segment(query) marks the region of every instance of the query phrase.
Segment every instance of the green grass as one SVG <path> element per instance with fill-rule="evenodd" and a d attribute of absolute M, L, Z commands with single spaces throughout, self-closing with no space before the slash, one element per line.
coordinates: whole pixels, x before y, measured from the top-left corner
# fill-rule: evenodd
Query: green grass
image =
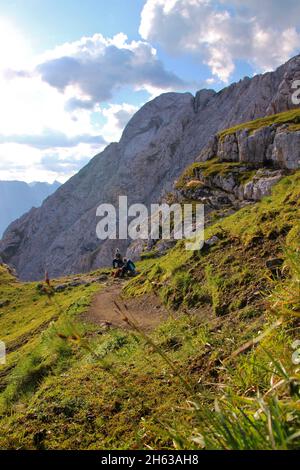
<path fill-rule="evenodd" d="M 204 162 L 196 162 L 191 165 L 185 170 L 176 183 L 176 189 L 180 190 L 189 188 L 193 190 L 197 189 L 210 183 L 210 179 L 216 176 L 220 176 L 224 178 L 227 176 L 234 176 L 238 185 L 243 184 L 252 179 L 256 172 L 255 167 L 251 167 L 251 165 L 237 162 L 219 162 L 218 157 Z M 199 176 L 201 176 L 201 181 L 199 181 Z"/>
<path fill-rule="evenodd" d="M 11 301 L 0 312 L 0 332 L 13 350 L 8 354 L 8 365 L 0 367 L 1 449 L 230 449 L 299 449 L 299 371 L 292 361 L 293 343 L 299 333 L 297 319 L 300 314 L 299 259 L 300 172 L 284 179 L 274 187 L 272 195 L 255 205 L 247 207 L 209 227 L 205 237 L 217 235 L 220 243 L 200 253 L 187 252 L 181 241 L 164 257 L 145 259 L 137 266 L 141 274 L 125 285 L 124 295 L 135 296 L 153 292 L 160 296 L 173 315 L 148 336 L 135 327 L 132 332 L 113 329 L 106 331 L 83 321 L 80 314 L 87 308 L 94 293 L 102 287 L 97 284 L 77 287 L 50 297 L 38 294 L 35 284 L 18 283 L 4 267 L 0 267 L 0 283 L 1 299 Z M 265 263 L 272 257 L 282 257 L 282 269 L 272 272 Z"/>
<path fill-rule="evenodd" d="M 266 198 L 258 204 L 245 207 L 231 216 L 227 217 L 207 228 L 206 233 L 206 239 L 216 234 L 220 240 L 219 244 L 207 252 L 197 253 L 185 251 L 184 242 L 180 242 L 165 256 L 161 258 L 143 270 L 142 274 L 130 282 L 124 291 L 129 295 L 134 295 L 153 290 L 160 293 L 163 301 L 173 308 L 177 305 L 200 306 L 210 299 L 221 312 L 223 304 L 224 312 L 234 310 L 235 305 L 240 308 L 247 300 L 246 295 L 250 296 L 268 284 L 269 271 L 266 267 L 266 262 L 271 255 L 280 257 L 281 247 L 285 242 L 292 243 L 296 248 L 299 238 L 300 172 L 286 178 L 274 187 L 272 196 Z M 177 285 L 181 275 L 185 277 L 184 289 Z M 217 305 L 219 296 L 221 305 Z"/>
<path fill-rule="evenodd" d="M 218 134 L 219 138 L 223 139 L 227 136 L 235 133 L 242 130 L 249 130 L 250 132 L 254 132 L 257 130 L 267 126 L 276 125 L 289 124 L 289 130 L 294 131 L 300 130 L 300 109 L 295 109 L 289 111 L 257 119 L 253 121 L 247 122 L 222 131 Z"/>
<path fill-rule="evenodd" d="M 0 412 L 8 404 L 29 391 L 35 390 L 42 378 L 51 372 L 52 366 L 60 361 L 64 362 L 69 353 L 56 335 L 56 328 L 65 328 L 71 318 L 77 315 L 86 309 L 92 296 L 100 287 L 96 284 L 74 287 L 54 296 L 48 296 L 40 292 L 37 283 L 20 283 L 12 276 L 8 272 L 4 266 L 0 266 L 0 299 L 7 303 L 0 311 L 0 323 L 1 341 L 5 341 L 7 352 L 6 365 L 0 369 L 0 390 L 4 388 L 4 392 L 0 395 Z"/>

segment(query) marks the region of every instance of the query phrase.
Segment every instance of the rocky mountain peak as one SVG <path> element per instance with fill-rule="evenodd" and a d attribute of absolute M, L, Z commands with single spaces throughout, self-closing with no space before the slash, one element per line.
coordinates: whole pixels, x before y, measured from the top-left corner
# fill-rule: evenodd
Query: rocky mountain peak
<path fill-rule="evenodd" d="M 202 90 L 194 97 L 189 93 L 166 93 L 146 104 L 135 114 L 126 127 L 119 143 L 111 144 L 101 153 L 97 155 L 76 175 L 45 201 L 41 208 L 31 211 L 10 226 L 0 244 L 0 255 L 4 261 L 16 268 L 20 278 L 28 280 L 41 279 L 46 268 L 52 277 L 89 270 L 93 268 L 110 264 L 113 251 L 116 245 L 125 250 L 128 243 L 108 240 L 101 243 L 96 237 L 96 209 L 100 203 L 117 203 L 119 195 L 127 195 L 130 203 L 143 203 L 147 205 L 160 199 L 161 195 L 172 188 L 174 182 L 186 167 L 199 158 L 200 153 L 216 133 L 231 126 L 265 116 L 279 110 L 287 110 L 293 108 L 290 89 L 292 80 L 299 77 L 300 69 L 299 55 L 276 71 L 255 77 L 251 79 L 247 78 L 217 93 L 212 90 Z"/>

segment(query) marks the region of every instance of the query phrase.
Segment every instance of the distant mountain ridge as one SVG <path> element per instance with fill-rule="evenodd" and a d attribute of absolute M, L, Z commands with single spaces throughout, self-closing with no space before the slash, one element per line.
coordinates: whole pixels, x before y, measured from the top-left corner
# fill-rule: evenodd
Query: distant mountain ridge
<path fill-rule="evenodd" d="M 87 271 L 101 266 L 110 265 L 114 250 L 117 246 L 125 253 L 129 244 L 127 240 L 111 240 L 99 241 L 96 236 L 97 217 L 96 210 L 99 204 L 106 203 L 117 205 L 119 195 L 127 195 L 129 205 L 135 203 L 151 204 L 159 201 L 162 195 L 169 191 L 187 166 L 201 158 L 201 153 L 215 135 L 222 130 L 259 118 L 287 111 L 295 108 L 291 100 L 294 80 L 300 80 L 300 54 L 273 72 L 246 78 L 225 88 L 218 93 L 213 90 L 201 90 L 194 96 L 190 93 L 166 93 L 145 104 L 131 119 L 124 130 L 120 142 L 109 145 L 104 151 L 97 155 L 79 172 L 57 190 L 40 208 L 32 210 L 10 226 L 0 244 L 0 259 L 16 268 L 20 278 L 26 280 L 37 280 L 42 278 L 46 268 L 52 277 Z M 300 131 L 296 131 L 294 141 L 288 134 L 286 142 L 281 142 L 282 136 L 275 136 L 271 128 L 268 134 L 261 133 L 258 137 L 242 135 L 243 152 L 235 152 L 240 136 L 230 136 L 223 140 L 231 154 L 252 160 L 255 152 L 266 147 L 265 138 L 272 147 L 271 154 L 280 159 L 277 143 L 288 149 L 289 144 L 297 149 Z"/>
<path fill-rule="evenodd" d="M 56 191 L 59 187 L 60 183 L 56 181 L 52 184 L 44 182 L 39 182 L 27 183 L 20 181 L 0 181 L 0 239 L 4 232 L 11 222 L 12 222 L 20 217 L 33 207 L 39 207 L 46 198 Z"/>

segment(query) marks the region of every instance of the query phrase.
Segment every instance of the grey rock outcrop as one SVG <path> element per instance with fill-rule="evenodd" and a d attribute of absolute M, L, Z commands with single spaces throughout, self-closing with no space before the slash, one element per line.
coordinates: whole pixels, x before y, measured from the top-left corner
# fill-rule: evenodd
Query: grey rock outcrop
<path fill-rule="evenodd" d="M 212 154 L 217 155 L 221 161 L 251 162 L 258 164 L 267 164 L 271 163 L 280 168 L 285 168 L 293 170 L 300 168 L 300 131 L 290 131 L 288 126 L 284 125 L 273 125 L 263 127 L 253 132 L 248 129 L 239 130 L 223 137 L 215 137 L 200 156 L 203 160 L 210 158 Z"/>
<path fill-rule="evenodd" d="M 187 178 L 185 183 L 178 191 L 179 201 L 182 197 L 185 200 L 196 200 L 205 204 L 207 212 L 214 210 L 221 210 L 229 206 L 236 210 L 242 207 L 246 204 L 260 201 L 264 196 L 269 196 L 274 185 L 280 181 L 287 172 L 283 170 L 277 170 L 265 168 L 260 168 L 255 170 L 255 166 L 247 164 L 241 165 L 227 169 L 226 173 L 213 174 L 210 176 L 206 176 L 203 170 L 195 168 L 190 178 L 190 182 Z M 249 178 L 244 181 L 245 176 Z"/>
<path fill-rule="evenodd" d="M 254 178 L 243 186 L 242 187 L 242 191 L 240 194 L 244 200 L 253 201 L 259 201 L 264 197 L 270 195 L 273 186 L 280 181 L 284 175 L 281 171 L 272 171 L 265 169 L 259 169 Z"/>
<path fill-rule="evenodd" d="M 286 129 L 278 129 L 275 136 L 273 143 L 272 151 L 270 151 L 269 159 L 281 166 L 291 169 L 296 169 L 300 168 L 300 132 L 291 132 Z"/>
<path fill-rule="evenodd" d="M 96 208 L 102 203 L 118 204 L 118 195 L 128 195 L 128 204 L 137 203 L 149 204 L 158 201 L 162 193 L 171 189 L 174 181 L 190 163 L 194 162 L 211 139 L 214 144 L 210 151 L 217 150 L 214 135 L 223 129 L 282 110 L 290 109 L 294 107 L 283 90 L 289 89 L 291 77 L 300 71 L 300 55 L 274 72 L 242 80 L 217 93 L 211 90 L 203 90 L 194 97 L 190 94 L 167 93 L 146 104 L 138 111 L 125 128 L 120 142 L 109 145 L 101 154 L 95 156 L 88 165 L 61 187 L 38 209 L 34 209 L 9 226 L 0 245 L 0 255 L 3 260 L 16 268 L 21 279 L 30 280 L 40 279 L 47 268 L 51 277 L 84 271 L 109 264 L 116 245 L 125 253 L 129 241 L 98 240 L 96 236 Z M 288 162 L 285 149 L 297 147 L 297 140 L 292 144 L 276 134 L 273 154 L 275 160 Z M 247 135 L 243 159 L 254 149 L 256 161 L 260 161 L 260 149 Z M 239 159 L 235 141 L 226 144 L 233 159 Z M 260 140 L 265 148 L 269 142 L 269 136 L 261 135 Z"/>
<path fill-rule="evenodd" d="M 136 240 L 131 243 L 126 252 L 126 257 L 135 261 L 136 260 L 140 259 L 141 254 L 145 251 L 147 247 L 147 242 L 141 239 L 140 240 Z"/>

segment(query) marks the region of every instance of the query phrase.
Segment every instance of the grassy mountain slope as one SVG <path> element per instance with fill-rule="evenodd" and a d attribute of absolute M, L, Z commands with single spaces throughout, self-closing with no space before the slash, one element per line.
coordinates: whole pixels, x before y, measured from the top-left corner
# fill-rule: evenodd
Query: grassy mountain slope
<path fill-rule="evenodd" d="M 67 351 L 60 350 L 60 345 L 55 343 L 56 327 L 60 326 L 65 327 L 72 316 L 84 310 L 88 303 L 91 295 L 100 287 L 95 283 L 67 289 L 59 295 L 54 296 L 51 291 L 47 291 L 48 287 L 37 283 L 27 284 L 18 282 L 13 275 L 9 273 L 4 264 L 0 268 L 0 297 L 1 301 L 0 318 L 0 328 L 1 340 L 6 343 L 7 357 L 6 365 L 0 368 L 0 391 L 4 392 L 0 397 L 0 412 L 16 400 L 22 394 L 34 391 L 42 378 L 52 372 L 58 365 L 57 361 L 60 357 L 60 353 L 67 355 Z M 63 280 L 58 281 L 52 285 L 60 285 Z"/>
<path fill-rule="evenodd" d="M 219 241 L 215 246 L 196 254 L 185 251 L 182 242 L 162 258 L 144 260 L 139 267 L 141 274 L 125 286 L 124 295 L 133 296 L 154 291 L 170 309 L 170 319 L 148 336 L 132 324 L 132 331 L 103 329 L 84 322 L 80 314 L 88 307 L 93 293 L 104 287 L 97 283 L 74 287 L 53 295 L 46 285 L 46 294 L 34 284 L 19 284 L 2 266 L 0 274 L 1 297 L 9 303 L 0 309 L 0 338 L 8 343 L 8 365 L 0 367 L 1 429 L 0 448 L 60 449 L 64 448 L 83 449 L 175 448 L 282 449 L 299 447 L 300 406 L 299 401 L 299 373 L 292 361 L 293 343 L 299 336 L 297 319 L 300 313 L 300 261 L 299 254 L 300 176 L 299 172 L 283 179 L 273 190 L 273 195 L 213 224 L 207 229 L 206 238 L 217 234 Z M 127 313 L 121 310 L 126 322 Z"/>

